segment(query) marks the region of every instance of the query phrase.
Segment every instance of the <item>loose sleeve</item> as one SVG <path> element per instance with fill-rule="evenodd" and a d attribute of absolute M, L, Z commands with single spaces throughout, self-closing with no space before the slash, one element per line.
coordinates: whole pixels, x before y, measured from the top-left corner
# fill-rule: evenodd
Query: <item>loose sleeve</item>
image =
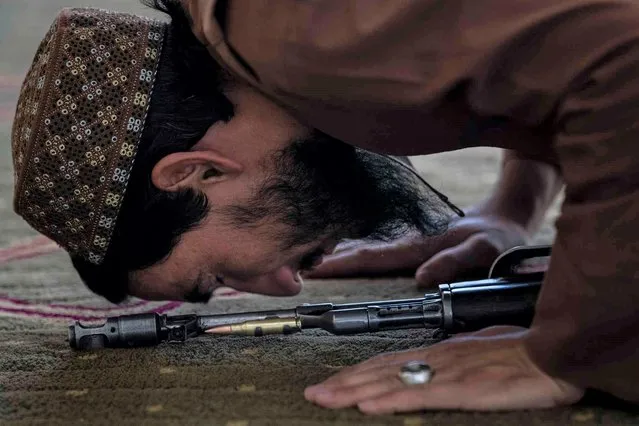
<path fill-rule="evenodd" d="M 527 344 L 528 350 L 540 367 L 549 373 L 586 388 L 596 388 L 630 401 L 639 402 L 639 38 L 635 29 L 616 39 L 614 46 L 584 73 L 583 84 L 567 93 L 558 110 L 555 146 L 566 187 L 566 194 L 560 217 L 556 223 L 557 233 L 551 261 Z"/>
<path fill-rule="evenodd" d="M 462 142 L 467 124 L 480 117 L 503 117 L 518 129 L 536 129 L 550 121 L 552 145 L 537 145 L 538 138 L 500 128 L 476 138 L 476 146 L 485 143 L 547 158 L 549 147 L 567 185 L 551 261 L 527 343 L 530 354 L 542 370 L 585 387 L 596 388 L 639 403 L 639 187 L 639 8 L 634 1 L 572 0 L 543 0 L 520 2 L 505 0 L 446 2 L 432 0 L 362 1 L 235 0 L 230 2 L 223 33 L 214 21 L 215 0 L 183 0 L 190 8 L 195 32 L 218 60 L 271 98 L 288 107 L 301 121 L 349 143 L 380 152 L 410 156 L 470 147 L 470 142 Z"/>

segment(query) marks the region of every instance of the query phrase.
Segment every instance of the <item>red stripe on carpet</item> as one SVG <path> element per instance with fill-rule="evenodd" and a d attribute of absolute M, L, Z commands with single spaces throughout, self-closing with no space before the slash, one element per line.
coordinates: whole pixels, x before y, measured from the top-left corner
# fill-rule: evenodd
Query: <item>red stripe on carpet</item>
<path fill-rule="evenodd" d="M 7 301 L 20 307 L 0 307 L 0 312 L 10 313 L 17 316 L 21 315 L 48 318 L 61 318 L 87 320 L 103 317 L 61 313 L 42 312 L 37 310 L 37 306 L 45 306 L 51 309 L 75 310 L 108 314 L 113 311 L 137 308 L 151 303 L 147 301 L 138 301 L 126 306 L 104 307 L 105 308 L 91 306 L 54 303 L 40 303 L 17 298 L 6 295 L 0 295 L 0 301 Z M 25 242 L 21 241 L 5 248 L 0 248 L 0 265 L 14 261 L 32 258 L 60 251 L 61 247 L 45 236 L 39 236 Z M 245 293 L 225 288 L 217 290 L 213 298 L 242 297 Z M 148 312 L 161 312 L 180 306 L 183 302 L 172 302 L 160 308 L 151 310 Z"/>
<path fill-rule="evenodd" d="M 230 289 L 226 290 L 220 291 L 214 293 L 214 298 L 225 297 L 241 296 L 247 294 L 247 293 L 242 292 Z"/>
<path fill-rule="evenodd" d="M 106 307 L 99 307 L 82 305 L 47 303 L 42 303 L 25 300 L 7 296 L 0 296 L 0 301 L 6 301 L 14 304 L 27 306 L 42 305 L 52 308 L 60 309 L 94 311 L 98 312 L 103 311 L 121 310 L 126 309 L 135 308 L 149 304 L 149 301 L 142 300 L 126 305 L 122 305 Z"/>
<path fill-rule="evenodd" d="M 104 320 L 107 316 L 94 316 L 48 312 L 44 312 L 22 308 L 0 307 L 0 313 L 9 313 L 15 316 L 22 316 L 43 318 L 56 319 L 76 320 L 83 321 Z M 183 304 L 180 302 L 171 302 L 156 308 L 137 313 L 147 313 L 154 312 L 160 314 L 176 308 Z"/>
<path fill-rule="evenodd" d="M 0 264 L 16 260 L 26 259 L 34 257 L 59 251 L 61 248 L 49 239 L 43 236 L 39 236 L 25 243 L 21 243 L 0 249 Z"/>
<path fill-rule="evenodd" d="M 27 310 L 23 309 L 13 308 L 0 308 L 0 313 L 10 313 L 15 316 L 22 317 L 33 317 L 55 319 L 60 319 L 73 320 L 84 321 L 103 320 L 105 317 L 89 316 L 82 316 L 70 315 L 55 313 L 51 313 L 32 311 Z"/>

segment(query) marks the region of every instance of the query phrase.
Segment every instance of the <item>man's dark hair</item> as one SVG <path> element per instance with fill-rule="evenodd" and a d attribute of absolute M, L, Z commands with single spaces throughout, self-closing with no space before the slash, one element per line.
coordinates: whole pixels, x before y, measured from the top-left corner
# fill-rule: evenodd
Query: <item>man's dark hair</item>
<path fill-rule="evenodd" d="M 220 67 L 192 33 L 189 18 L 178 0 L 142 0 L 145 4 L 169 15 L 171 19 L 165 38 L 147 119 L 127 189 L 105 260 L 99 267 L 81 258 L 72 258 L 73 264 L 87 286 L 94 292 L 114 303 L 119 303 L 127 298 L 130 272 L 143 269 L 161 261 L 169 255 L 183 233 L 197 226 L 206 216 L 209 210 L 208 201 L 204 194 L 189 189 L 173 192 L 163 191 L 155 187 L 151 180 L 152 169 L 160 159 L 172 153 L 187 151 L 201 139 L 211 125 L 220 120 L 227 121 L 233 116 L 233 106 L 221 91 L 225 75 Z"/>

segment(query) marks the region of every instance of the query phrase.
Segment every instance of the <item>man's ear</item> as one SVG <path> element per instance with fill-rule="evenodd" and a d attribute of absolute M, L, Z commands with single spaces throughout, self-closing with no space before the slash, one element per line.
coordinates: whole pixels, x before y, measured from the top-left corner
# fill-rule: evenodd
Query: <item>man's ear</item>
<path fill-rule="evenodd" d="M 203 189 L 206 185 L 224 180 L 240 173 L 243 169 L 240 164 L 215 151 L 207 150 L 191 151 L 172 153 L 163 158 L 154 166 L 151 176 L 153 184 L 159 189 L 167 191 L 174 191 L 188 187 L 196 189 Z"/>

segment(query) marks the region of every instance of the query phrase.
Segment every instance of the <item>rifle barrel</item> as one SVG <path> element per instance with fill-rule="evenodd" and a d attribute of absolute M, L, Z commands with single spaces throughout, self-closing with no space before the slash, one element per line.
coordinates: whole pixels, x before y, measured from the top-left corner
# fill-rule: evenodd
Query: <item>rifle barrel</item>
<path fill-rule="evenodd" d="M 69 327 L 69 342 L 72 348 L 84 349 L 157 345 L 162 342 L 181 342 L 211 330 L 209 334 L 239 334 L 243 335 L 288 334 L 310 328 L 320 328 L 335 334 L 352 334 L 404 328 L 442 328 L 450 332 L 469 331 L 493 325 L 529 325 L 534 313 L 534 307 L 544 274 L 537 274 L 524 277 L 492 279 L 440 285 L 438 291 L 425 294 L 422 298 L 339 304 L 326 303 L 301 305 L 293 309 L 274 310 L 198 316 L 194 315 L 170 316 L 152 313 L 108 318 L 104 324 L 96 326 L 87 326 L 77 322 Z"/>

